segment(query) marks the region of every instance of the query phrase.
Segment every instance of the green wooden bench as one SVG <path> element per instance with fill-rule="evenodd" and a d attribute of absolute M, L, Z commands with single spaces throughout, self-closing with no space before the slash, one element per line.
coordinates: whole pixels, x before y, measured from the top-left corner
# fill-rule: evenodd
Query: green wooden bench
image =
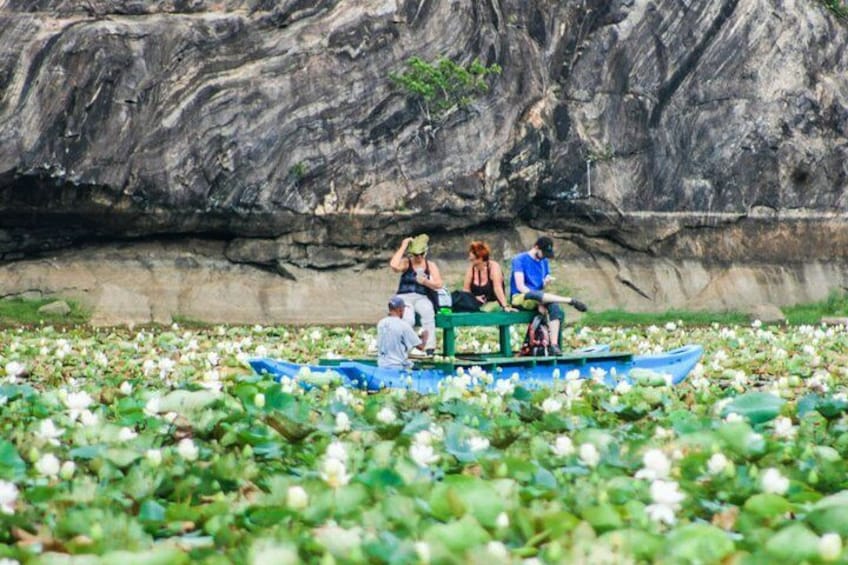
<path fill-rule="evenodd" d="M 512 356 L 510 332 L 510 326 L 517 324 L 530 324 L 536 312 L 530 311 L 506 312 L 500 311 L 488 313 L 479 312 L 469 313 L 436 313 L 435 327 L 443 329 L 443 356 L 448 357 L 454 357 L 456 353 L 455 349 L 456 329 L 462 327 L 471 327 L 478 326 L 491 327 L 495 326 L 499 328 L 500 354 L 505 357 Z"/>

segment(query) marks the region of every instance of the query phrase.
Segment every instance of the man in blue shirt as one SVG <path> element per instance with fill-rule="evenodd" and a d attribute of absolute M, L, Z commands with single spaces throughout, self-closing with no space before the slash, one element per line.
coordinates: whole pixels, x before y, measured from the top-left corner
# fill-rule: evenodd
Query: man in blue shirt
<path fill-rule="evenodd" d="M 379 321 L 377 329 L 378 367 L 392 369 L 408 369 L 412 367 L 412 363 L 407 357 L 414 348 L 423 349 L 429 333 L 425 329 L 420 337 L 416 334 L 411 325 L 404 321 L 403 317 L 406 304 L 400 296 L 393 296 L 388 303 L 388 316 Z"/>
<path fill-rule="evenodd" d="M 558 343 L 560 325 L 565 318 L 560 303 L 570 304 L 576 309 L 582 312 L 587 311 L 587 306 L 580 301 L 570 297 L 565 297 L 550 293 L 544 292 L 544 288 L 553 280 L 548 260 L 554 256 L 553 243 L 549 237 L 544 236 L 539 238 L 530 250 L 514 257 L 512 261 L 512 272 L 510 280 L 511 305 L 527 310 L 539 309 L 543 314 L 546 309 L 550 319 L 549 324 L 552 354 L 561 356 L 561 350 Z"/>

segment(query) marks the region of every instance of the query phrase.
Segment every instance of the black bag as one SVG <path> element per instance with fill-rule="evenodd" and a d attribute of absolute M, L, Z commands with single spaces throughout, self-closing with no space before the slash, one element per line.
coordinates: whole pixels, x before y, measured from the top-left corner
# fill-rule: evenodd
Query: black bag
<path fill-rule="evenodd" d="M 457 290 L 457 291 L 452 292 L 451 296 L 452 302 L 452 312 L 475 312 L 479 311 L 481 304 L 470 292 Z"/>

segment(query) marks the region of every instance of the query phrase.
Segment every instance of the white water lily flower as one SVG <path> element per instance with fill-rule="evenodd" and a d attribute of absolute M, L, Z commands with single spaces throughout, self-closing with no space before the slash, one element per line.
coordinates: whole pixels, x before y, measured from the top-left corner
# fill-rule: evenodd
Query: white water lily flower
<path fill-rule="evenodd" d="M 160 409 L 161 400 L 159 396 L 154 396 L 147 401 L 143 410 L 146 415 L 152 417 L 158 416 Z"/>
<path fill-rule="evenodd" d="M 659 439 L 657 440 L 674 439 L 675 433 L 673 430 L 665 428 L 661 426 L 657 426 L 654 431 L 654 438 Z"/>
<path fill-rule="evenodd" d="M 156 368 L 156 362 L 151 359 L 146 359 L 142 365 L 142 369 L 144 376 L 148 376 L 152 375 Z"/>
<path fill-rule="evenodd" d="M 336 389 L 334 393 L 334 397 L 336 401 L 342 404 L 349 405 L 353 402 L 354 398 L 352 393 L 344 386 L 341 386 Z"/>
<path fill-rule="evenodd" d="M 119 390 L 123 395 L 127 396 L 131 394 L 133 389 L 133 385 L 129 381 L 125 381 L 120 385 Z"/>
<path fill-rule="evenodd" d="M 812 377 L 806 379 L 805 383 L 808 388 L 813 391 L 822 394 L 829 392 L 829 386 L 828 382 L 830 379 L 829 373 L 822 371 L 817 371 Z"/>
<path fill-rule="evenodd" d="M 176 363 L 171 359 L 166 357 L 159 360 L 157 364 L 160 379 L 166 379 L 168 375 L 172 372 L 175 367 Z"/>
<path fill-rule="evenodd" d="M 707 463 L 707 467 L 708 471 L 711 475 L 717 475 L 723 472 L 729 465 L 729 461 L 725 455 L 721 453 L 714 453 L 710 458 Z"/>
<path fill-rule="evenodd" d="M 751 324 L 751 325 L 754 329 L 758 329 L 761 328 L 762 324 L 761 320 L 757 319 L 755 319 Z"/>
<path fill-rule="evenodd" d="M 674 481 L 654 480 L 651 485 L 650 492 L 653 503 L 645 508 L 650 518 L 655 521 L 672 525 L 676 522 L 675 512 L 680 509 L 680 503 L 685 499 L 685 495 L 679 489 L 678 483 Z"/>
<path fill-rule="evenodd" d="M 600 453 L 593 443 L 584 443 L 580 445 L 578 455 L 581 462 L 588 467 L 596 467 L 600 460 Z"/>
<path fill-rule="evenodd" d="M 91 410 L 86 409 L 81 412 L 80 417 L 80 421 L 82 425 L 88 427 L 92 426 L 96 426 L 99 422 L 99 418 L 97 414 L 90 411 Z"/>
<path fill-rule="evenodd" d="M 510 524 L 509 515 L 505 512 L 501 512 L 496 518 L 495 524 L 497 528 L 502 529 L 508 528 Z"/>
<path fill-rule="evenodd" d="M 782 495 L 789 489 L 789 479 L 783 476 L 777 468 L 768 468 L 763 473 L 761 477 L 761 488 L 764 493 L 770 493 Z"/>
<path fill-rule="evenodd" d="M 717 415 L 721 414 L 725 407 L 732 402 L 733 398 L 723 398 L 714 403 L 712 409 L 713 413 Z"/>
<path fill-rule="evenodd" d="M 157 449 L 148 449 L 145 453 L 145 458 L 154 468 L 159 466 L 162 461 L 162 457 L 161 450 Z"/>
<path fill-rule="evenodd" d="M 35 467 L 39 474 L 46 477 L 56 477 L 60 470 L 61 464 L 58 458 L 50 452 L 42 455 L 36 463 Z"/>
<path fill-rule="evenodd" d="M 191 438 L 184 438 L 178 443 L 177 450 L 180 456 L 189 461 L 193 461 L 197 459 L 200 451 Z"/>
<path fill-rule="evenodd" d="M 495 392 L 502 396 L 509 396 L 513 394 L 515 389 L 515 384 L 509 379 L 498 379 L 495 384 Z"/>
<path fill-rule="evenodd" d="M 425 445 L 430 445 L 434 442 L 434 438 L 432 433 L 428 430 L 421 430 L 414 435 L 413 438 L 414 443 Z"/>
<path fill-rule="evenodd" d="M 843 547 L 841 538 L 839 534 L 831 532 L 823 534 L 819 540 L 818 548 L 819 556 L 825 562 L 836 561 L 841 557 Z"/>
<path fill-rule="evenodd" d="M 280 387 L 283 393 L 292 394 L 299 390 L 295 380 L 288 377 L 282 377 L 280 380 Z"/>
<path fill-rule="evenodd" d="M 392 408 L 388 406 L 383 406 L 376 415 L 376 419 L 380 422 L 387 425 L 394 423 L 397 419 L 396 413 Z"/>
<path fill-rule="evenodd" d="M 674 525 L 676 522 L 675 510 L 668 506 L 660 504 L 652 504 L 645 508 L 646 512 L 651 520 L 658 523 L 664 523 L 670 526 Z"/>
<path fill-rule="evenodd" d="M 636 473 L 635 477 L 638 479 L 645 479 L 649 480 L 664 479 L 668 478 L 671 470 L 671 462 L 661 450 L 657 449 L 649 449 L 643 456 L 643 468 Z"/>
<path fill-rule="evenodd" d="M 474 435 L 467 439 L 467 444 L 470 450 L 475 453 L 481 451 L 488 449 L 490 445 L 490 441 L 486 438 L 479 436 Z"/>
<path fill-rule="evenodd" d="M 303 510 L 309 505 L 309 498 L 308 494 L 304 488 L 298 485 L 295 485 L 288 488 L 286 496 L 286 506 L 294 510 Z"/>
<path fill-rule="evenodd" d="M 725 418 L 725 422 L 732 423 L 745 422 L 745 418 L 737 413 L 733 412 L 729 412 Z"/>
<path fill-rule="evenodd" d="M 11 515 L 15 513 L 15 504 L 17 500 L 19 491 L 14 483 L 0 480 L 0 511 L 4 514 Z"/>
<path fill-rule="evenodd" d="M 560 457 L 566 457 L 572 455 L 575 451 L 575 449 L 572 440 L 568 436 L 560 435 L 556 437 L 554 444 L 551 447 L 551 451 L 556 455 Z"/>
<path fill-rule="evenodd" d="M 335 433 L 341 433 L 350 431 L 351 427 L 351 422 L 349 417 L 346 412 L 338 412 L 335 417 Z"/>
<path fill-rule="evenodd" d="M 347 451 L 343 443 L 336 441 L 332 441 L 327 447 L 325 454 L 327 458 L 332 459 L 336 459 L 340 461 L 345 461 L 348 456 Z"/>
<path fill-rule="evenodd" d="M 69 460 L 62 463 L 59 473 L 59 476 L 64 480 L 70 480 L 73 476 L 75 472 L 76 467 L 74 462 Z"/>
<path fill-rule="evenodd" d="M 13 384 L 17 381 L 17 378 L 21 376 L 26 372 L 26 368 L 23 364 L 16 361 L 11 361 L 5 365 L 5 373 L 8 378 L 8 381 Z"/>
<path fill-rule="evenodd" d="M 563 403 L 555 398 L 553 397 L 547 397 L 542 403 L 542 411 L 548 414 L 560 411 L 562 409 Z"/>
<path fill-rule="evenodd" d="M 665 329 L 668 331 L 672 332 L 676 330 L 678 325 L 673 322 L 667 322 L 665 325 Z"/>
<path fill-rule="evenodd" d="M 565 378 L 566 381 L 576 381 L 580 382 L 581 380 L 580 371 L 577 369 L 572 369 L 567 372 Z"/>
<path fill-rule="evenodd" d="M 262 393 L 255 393 L 253 401 L 255 406 L 259 408 L 263 408 L 265 406 L 266 402 L 266 398 L 264 394 Z"/>
<path fill-rule="evenodd" d="M 604 384 L 607 372 L 604 368 L 600 367 L 590 367 L 590 376 L 591 380 L 599 384 Z"/>
<path fill-rule="evenodd" d="M 774 432 L 775 436 L 784 439 L 791 439 L 795 437 L 797 433 L 796 429 L 793 425 L 791 418 L 784 416 L 779 416 L 774 421 Z"/>
<path fill-rule="evenodd" d="M 632 390 L 632 385 L 623 379 L 622 381 L 618 382 L 614 389 L 617 394 L 626 394 Z"/>
<path fill-rule="evenodd" d="M 437 463 L 440 458 L 431 445 L 423 443 L 413 443 L 409 449 L 409 453 L 410 457 L 419 467 L 426 468 L 433 464 Z"/>
<path fill-rule="evenodd" d="M 95 364 L 101 367 L 105 367 L 108 366 L 108 357 L 101 351 L 97 351 L 94 356 L 94 360 Z"/>
<path fill-rule="evenodd" d="M 51 418 L 40 421 L 39 429 L 36 433 L 38 437 L 49 442 L 51 445 L 59 445 L 59 442 L 57 438 L 64 434 L 64 429 L 56 427 Z"/>
<path fill-rule="evenodd" d="M 494 540 L 487 543 L 486 548 L 487 553 L 499 562 L 505 562 L 509 560 L 509 552 L 505 545 L 500 541 Z"/>
<path fill-rule="evenodd" d="M 64 398 L 64 402 L 69 412 L 69 417 L 73 420 L 77 419 L 81 414 L 85 410 L 93 403 L 93 399 L 86 391 L 68 393 Z"/>
<path fill-rule="evenodd" d="M 349 483 L 351 477 L 347 472 L 345 465 L 341 460 L 329 457 L 324 460 L 320 474 L 323 480 L 332 488 L 338 488 Z"/>
<path fill-rule="evenodd" d="M 322 333 L 320 328 L 315 328 L 310 332 L 309 336 L 312 341 L 316 341 L 321 339 Z"/>
<path fill-rule="evenodd" d="M 118 437 L 119 441 L 129 441 L 138 437 L 138 433 L 134 430 L 128 427 L 122 427 L 119 432 Z"/>
<path fill-rule="evenodd" d="M 219 364 L 220 358 L 218 354 L 214 351 L 211 351 L 206 354 L 206 361 L 210 366 L 214 367 Z"/>
<path fill-rule="evenodd" d="M 429 564 L 431 560 L 431 551 L 430 546 L 427 542 L 423 541 L 418 541 L 414 543 L 415 552 L 418 558 L 423 564 Z"/>
<path fill-rule="evenodd" d="M 432 441 L 443 441 L 444 437 L 444 429 L 439 425 L 435 423 L 431 423 L 428 430 L 432 437 Z"/>

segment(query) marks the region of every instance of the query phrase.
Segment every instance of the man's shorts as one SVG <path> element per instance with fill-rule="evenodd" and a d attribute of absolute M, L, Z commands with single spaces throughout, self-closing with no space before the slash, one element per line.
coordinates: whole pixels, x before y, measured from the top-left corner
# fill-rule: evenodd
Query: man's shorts
<path fill-rule="evenodd" d="M 524 310 L 533 311 L 539 308 L 544 293 L 540 291 L 530 291 L 530 292 L 511 295 L 511 306 Z M 545 305 L 551 319 L 556 320 L 563 321 L 565 317 L 564 312 L 558 303 L 551 303 Z"/>

